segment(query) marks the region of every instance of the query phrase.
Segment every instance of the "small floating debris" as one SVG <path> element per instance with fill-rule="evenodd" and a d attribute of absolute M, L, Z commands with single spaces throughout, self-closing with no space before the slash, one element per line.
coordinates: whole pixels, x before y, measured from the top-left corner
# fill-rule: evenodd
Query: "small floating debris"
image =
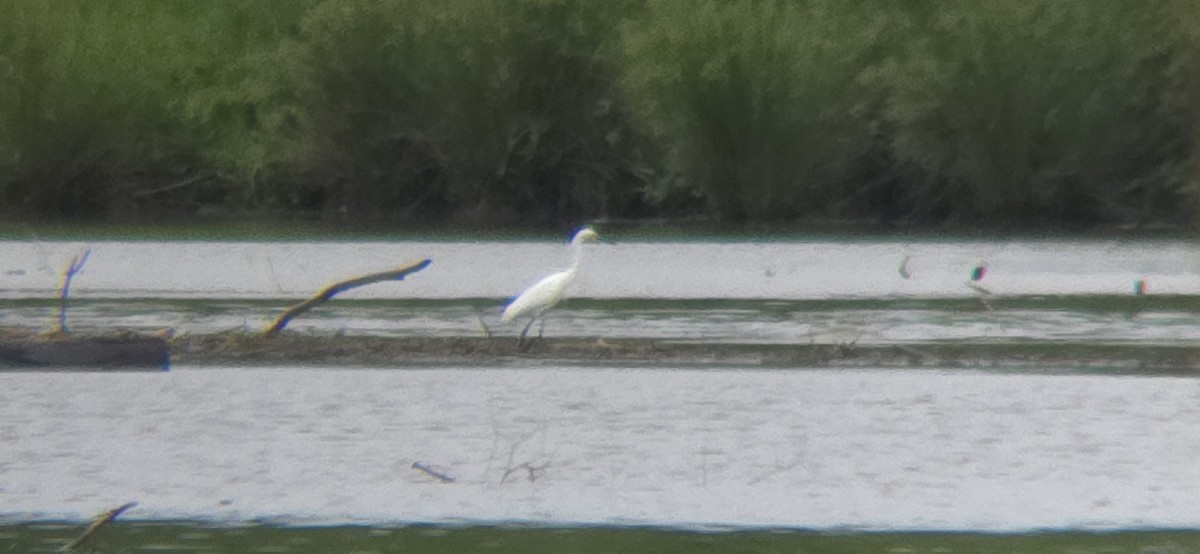
<path fill-rule="evenodd" d="M 426 474 L 435 478 L 444 483 L 450 483 L 455 482 L 455 478 L 435 470 L 428 466 L 418 461 L 414 461 L 411 467 Z"/>
<path fill-rule="evenodd" d="M 979 261 L 972 269 L 970 273 L 970 278 L 965 285 L 985 297 L 993 294 L 990 290 L 982 286 L 979 282 L 986 276 L 988 265 L 986 261 Z M 990 307 L 984 299 L 985 306 L 990 310 Z"/>
<path fill-rule="evenodd" d="M 992 291 L 980 284 L 987 272 L 988 265 L 986 261 L 979 261 L 971 270 L 970 279 L 963 284 L 967 287 L 976 292 L 982 305 L 989 313 L 993 311 L 991 304 L 987 298 L 993 296 Z"/>
<path fill-rule="evenodd" d="M 910 279 L 912 275 L 910 270 L 909 263 L 912 257 L 911 254 L 906 254 L 903 258 L 898 268 L 898 272 L 901 277 L 905 279 Z"/>
<path fill-rule="evenodd" d="M 986 261 L 981 261 L 972 268 L 970 276 L 970 281 L 975 282 L 981 281 L 986 275 L 988 265 Z"/>

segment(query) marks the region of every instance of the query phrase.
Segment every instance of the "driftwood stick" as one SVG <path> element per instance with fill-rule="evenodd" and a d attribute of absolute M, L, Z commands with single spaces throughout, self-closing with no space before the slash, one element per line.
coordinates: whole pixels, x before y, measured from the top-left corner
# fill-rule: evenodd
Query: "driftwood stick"
<path fill-rule="evenodd" d="M 428 258 L 391 270 L 370 274 L 333 283 L 324 288 L 308 299 L 289 308 L 275 320 L 273 324 L 261 334 L 265 337 L 277 336 L 292 319 L 318 305 L 324 303 L 343 291 L 369 284 L 382 281 L 395 280 L 403 280 L 407 275 L 423 269 L 432 262 Z"/>
<path fill-rule="evenodd" d="M 68 331 L 66 320 L 70 285 L 73 278 L 83 267 L 86 263 L 90 254 L 90 248 L 85 248 L 82 252 L 74 257 L 64 268 L 61 276 L 59 289 L 60 295 L 60 302 L 57 326 L 54 332 L 56 334 L 66 334 Z"/>
<path fill-rule="evenodd" d="M 129 509 L 136 506 L 137 502 L 130 502 L 108 511 L 96 518 L 93 522 L 82 534 L 69 544 L 63 547 L 61 552 L 73 552 L 89 540 L 103 527 L 117 518 L 120 514 Z"/>
<path fill-rule="evenodd" d="M 413 468 L 435 478 L 444 483 L 451 483 L 455 481 L 455 478 L 435 470 L 424 464 L 418 461 L 414 461 L 411 466 Z"/>

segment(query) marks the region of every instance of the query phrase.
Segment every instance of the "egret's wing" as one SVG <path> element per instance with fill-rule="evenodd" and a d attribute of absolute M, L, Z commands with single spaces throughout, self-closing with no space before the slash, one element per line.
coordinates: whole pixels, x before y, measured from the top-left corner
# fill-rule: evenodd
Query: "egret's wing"
<path fill-rule="evenodd" d="M 564 295 L 566 286 L 570 280 L 570 272 L 560 272 L 544 278 L 526 289 L 511 302 L 505 309 L 502 316 L 502 321 L 507 321 L 524 316 L 537 314 L 546 310 L 558 303 Z"/>

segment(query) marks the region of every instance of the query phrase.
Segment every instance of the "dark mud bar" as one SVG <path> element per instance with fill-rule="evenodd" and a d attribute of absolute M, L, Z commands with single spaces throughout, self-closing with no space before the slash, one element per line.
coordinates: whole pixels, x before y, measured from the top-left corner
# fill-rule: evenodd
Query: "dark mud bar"
<path fill-rule="evenodd" d="M 1200 373 L 1200 346 L 1172 347 L 1059 343 L 1047 344 L 928 343 L 895 345 L 802 344 L 757 344 L 643 339 L 545 338 L 521 349 L 511 337 L 465 337 L 407 338 L 324 336 L 287 334 L 272 338 L 218 335 L 185 337 L 172 345 L 173 359 L 183 364 L 246 365 L 266 364 L 398 367 L 440 365 L 475 365 L 525 367 L 544 365 L 601 365 L 619 362 L 623 365 L 667 367 L 860 368 L 974 368 L 1021 371 L 1091 371 L 1121 373 L 1176 374 Z"/>
<path fill-rule="evenodd" d="M 58 333 L 40 334 L 20 329 L 0 329 L 0 369 L 50 369 L 145 370 L 168 370 L 171 362 L 171 345 L 166 337 L 118 333 L 110 335 L 69 335 Z"/>
<path fill-rule="evenodd" d="M 1141 346 L 1070 343 L 912 343 L 896 345 L 714 343 L 705 341 L 565 337 L 542 339 L 520 349 L 513 337 L 381 337 L 310 334 L 306 333 L 189 335 L 178 337 L 136 335 L 88 336 L 55 336 L 8 330 L 0 332 L 0 370 L 88 369 L 164 371 L 174 364 L 194 366 L 337 366 L 350 367 L 495 366 L 528 367 L 559 365 L 602 365 L 616 362 L 633 366 L 808 368 L 976 368 L 1005 371 L 1134 373 L 1200 375 L 1200 346 Z"/>

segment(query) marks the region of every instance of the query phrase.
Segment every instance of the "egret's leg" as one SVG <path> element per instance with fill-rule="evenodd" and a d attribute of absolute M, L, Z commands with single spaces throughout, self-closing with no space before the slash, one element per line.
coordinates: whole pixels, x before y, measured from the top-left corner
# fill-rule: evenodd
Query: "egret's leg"
<path fill-rule="evenodd" d="M 538 318 L 531 318 L 527 325 L 523 329 L 518 339 L 518 350 L 524 345 L 524 341 L 529 330 L 534 322 Z"/>
<path fill-rule="evenodd" d="M 536 319 L 540 319 L 539 330 L 538 335 L 534 338 L 528 341 L 525 348 L 531 348 L 533 345 L 542 340 L 543 336 L 544 327 L 545 321 L 545 317 L 535 318 Z M 533 321 L 532 319 L 529 325 L 532 325 Z"/>

